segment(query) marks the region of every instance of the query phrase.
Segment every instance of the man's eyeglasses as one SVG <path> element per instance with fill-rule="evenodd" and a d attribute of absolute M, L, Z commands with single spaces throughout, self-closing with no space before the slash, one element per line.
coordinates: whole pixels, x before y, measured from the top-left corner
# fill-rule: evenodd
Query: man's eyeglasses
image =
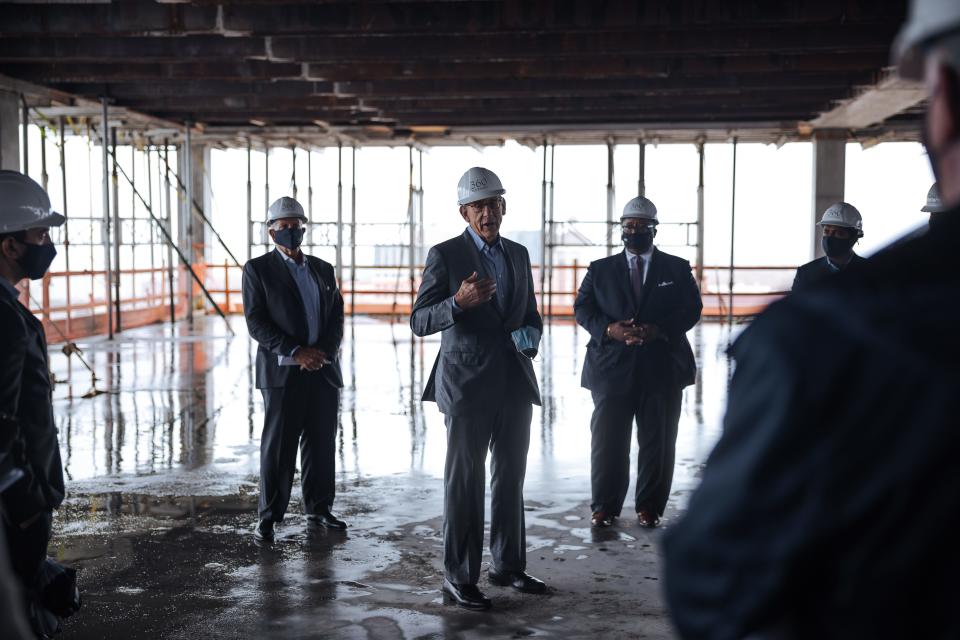
<path fill-rule="evenodd" d="M 475 202 L 469 203 L 466 206 L 476 211 L 481 212 L 488 207 L 493 212 L 498 213 L 502 211 L 503 207 L 503 201 L 499 198 L 491 198 Z"/>

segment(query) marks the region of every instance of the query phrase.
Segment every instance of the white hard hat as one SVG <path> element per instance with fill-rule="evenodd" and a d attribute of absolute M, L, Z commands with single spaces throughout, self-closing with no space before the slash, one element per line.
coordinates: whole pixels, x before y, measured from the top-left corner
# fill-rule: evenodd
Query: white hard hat
<path fill-rule="evenodd" d="M 921 80 L 924 72 L 923 61 L 926 45 L 953 31 L 960 30 L 960 3 L 956 0 L 911 0 L 908 20 L 895 39 L 893 47 L 893 63 L 897 66 L 900 75 L 908 79 Z"/>
<path fill-rule="evenodd" d="M 651 221 L 655 224 L 658 224 L 657 209 L 653 202 L 641 195 L 630 200 L 625 206 L 622 213 L 621 220 L 628 219 L 643 219 Z"/>
<path fill-rule="evenodd" d="M 934 213 L 938 213 L 946 210 L 942 203 L 939 192 L 937 183 L 934 183 L 930 188 L 927 194 L 926 201 L 926 205 L 920 210 L 923 212 Z"/>
<path fill-rule="evenodd" d="M 299 218 L 305 222 L 308 221 L 301 204 L 293 198 L 284 196 L 274 201 L 270 206 L 268 212 L 268 224 L 277 220 L 285 218 Z"/>
<path fill-rule="evenodd" d="M 39 184 L 29 177 L 16 171 L 0 170 L 0 234 L 12 233 L 35 228 L 42 228 L 62 225 L 65 220 L 64 216 L 53 211 L 49 197 Z"/>
<path fill-rule="evenodd" d="M 472 167 L 463 174 L 458 183 L 458 204 L 463 205 L 496 196 L 504 195 L 505 191 L 499 178 L 494 172 L 482 167 Z"/>
<path fill-rule="evenodd" d="M 829 206 L 824 213 L 821 220 L 816 224 L 819 226 L 829 225 L 854 229 L 858 232 L 858 236 L 863 236 L 862 225 L 862 217 L 859 211 L 851 204 L 844 202 L 838 202 Z"/>

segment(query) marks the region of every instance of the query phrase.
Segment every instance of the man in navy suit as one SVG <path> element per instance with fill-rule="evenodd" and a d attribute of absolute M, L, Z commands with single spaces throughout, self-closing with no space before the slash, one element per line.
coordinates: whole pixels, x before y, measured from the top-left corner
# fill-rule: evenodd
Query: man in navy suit
<path fill-rule="evenodd" d="M 591 391 L 595 407 L 591 421 L 592 526 L 608 527 L 620 514 L 629 484 L 629 453 L 633 423 L 636 418 L 639 453 L 635 500 L 636 513 L 641 527 L 656 527 L 667 503 L 672 482 L 676 441 L 683 388 L 695 382 L 696 366 L 686 332 L 699 321 L 703 303 L 688 261 L 657 250 L 653 245 L 658 220 L 655 204 L 642 196 L 628 201 L 620 221 L 625 251 L 592 263 L 581 285 L 574 305 L 577 322 L 591 334 L 580 383 Z"/>
<path fill-rule="evenodd" d="M 273 524 L 282 521 L 289 501 L 295 471 L 298 443 L 301 453 L 301 474 L 304 510 L 310 523 L 333 529 L 345 529 L 346 525 L 330 512 L 335 492 L 335 437 L 338 420 L 339 390 L 343 386 L 338 355 L 344 327 L 343 301 L 338 288 L 332 265 L 318 258 L 303 254 L 300 249 L 307 220 L 301 205 L 294 198 L 282 197 L 270 206 L 268 215 L 269 233 L 277 246 L 275 250 L 247 262 L 244 267 L 242 289 L 245 318 L 251 337 L 259 343 L 256 360 L 256 387 L 262 390 L 266 417 L 261 442 L 259 521 L 254 534 L 258 541 L 269 542 L 274 538 Z"/>

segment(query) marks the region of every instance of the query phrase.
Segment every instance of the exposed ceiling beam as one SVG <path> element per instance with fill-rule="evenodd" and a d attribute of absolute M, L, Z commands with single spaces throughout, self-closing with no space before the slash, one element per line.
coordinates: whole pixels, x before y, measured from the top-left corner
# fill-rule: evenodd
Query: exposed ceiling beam
<path fill-rule="evenodd" d="M 862 88 L 856 96 L 842 102 L 829 111 L 814 119 L 811 123 L 815 128 L 861 128 L 882 122 L 919 104 L 926 98 L 927 93 L 922 83 L 903 79 L 890 70 L 876 85 Z"/>

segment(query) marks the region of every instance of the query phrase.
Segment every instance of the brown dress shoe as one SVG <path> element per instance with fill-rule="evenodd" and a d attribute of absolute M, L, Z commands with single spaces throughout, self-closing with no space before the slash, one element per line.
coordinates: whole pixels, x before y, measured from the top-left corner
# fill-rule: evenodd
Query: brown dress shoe
<path fill-rule="evenodd" d="M 593 527 L 603 528 L 612 526 L 615 516 L 602 511 L 599 511 L 592 514 L 591 523 Z"/>
<path fill-rule="evenodd" d="M 643 510 L 637 512 L 638 521 L 641 527 L 648 528 L 654 528 L 660 523 L 660 518 L 654 512 Z"/>

